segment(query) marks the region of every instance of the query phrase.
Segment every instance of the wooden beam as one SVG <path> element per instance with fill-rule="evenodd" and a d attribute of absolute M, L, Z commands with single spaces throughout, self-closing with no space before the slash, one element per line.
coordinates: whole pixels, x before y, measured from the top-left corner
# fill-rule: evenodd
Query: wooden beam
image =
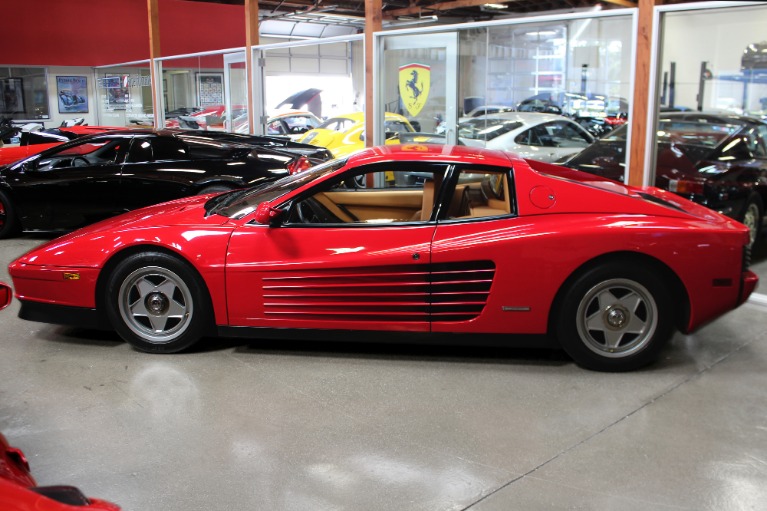
<path fill-rule="evenodd" d="M 637 7 L 637 4 L 638 5 L 636 0 L 601 0 L 607 3 L 608 3 L 624 7 Z"/>
<path fill-rule="evenodd" d="M 245 0 L 246 41 L 245 48 L 245 65 L 247 84 L 247 110 L 249 118 L 249 133 L 254 134 L 256 131 L 256 123 L 253 116 L 255 100 L 254 95 L 253 65 L 252 54 L 252 46 L 259 45 L 259 6 L 257 0 Z"/>
<path fill-rule="evenodd" d="M 387 10 L 384 14 L 385 19 L 389 20 L 397 18 L 399 16 L 404 16 L 417 15 L 423 12 L 444 11 L 461 8 L 474 7 L 490 3 L 496 3 L 501 4 L 513 2 L 515 0 L 450 0 L 447 1 L 429 4 L 416 5 L 412 2 L 410 7 L 391 10 Z M 503 14 L 504 10 L 498 10 L 498 14 Z"/>
<path fill-rule="evenodd" d="M 628 179 L 629 185 L 642 186 L 644 182 L 645 169 L 648 165 L 645 156 L 648 129 L 652 129 L 648 124 L 650 80 L 651 74 L 650 64 L 651 60 L 652 30 L 655 0 L 639 0 L 636 55 L 634 79 L 634 94 L 632 104 L 632 112 L 630 116 L 631 127 L 630 154 L 630 165 Z"/>
<path fill-rule="evenodd" d="M 158 0 L 147 0 L 147 6 L 149 33 L 150 67 L 151 92 L 153 100 L 153 116 L 154 126 L 158 129 L 163 121 L 161 113 L 164 107 L 158 99 L 162 96 L 158 92 L 159 77 L 156 76 L 156 72 L 155 59 L 161 57 L 160 46 L 160 37 L 159 14 Z"/>
<path fill-rule="evenodd" d="M 373 33 L 382 31 L 382 0 L 365 0 L 365 29 L 364 33 L 365 49 L 365 115 L 366 137 L 365 136 L 366 147 L 370 147 L 373 145 L 374 121 L 374 104 L 373 89 L 374 77 L 379 73 L 374 73 L 374 65 L 373 61 L 374 51 L 374 40 Z"/>

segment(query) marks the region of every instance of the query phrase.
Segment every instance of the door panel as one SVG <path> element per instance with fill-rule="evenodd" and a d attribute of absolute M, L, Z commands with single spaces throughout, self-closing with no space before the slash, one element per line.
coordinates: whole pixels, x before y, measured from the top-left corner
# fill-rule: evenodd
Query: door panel
<path fill-rule="evenodd" d="M 434 223 L 392 227 L 366 226 L 331 227 L 301 226 L 271 228 L 262 226 L 246 225 L 237 230 L 231 240 L 227 262 L 227 284 L 229 319 L 231 326 L 260 327 L 427 331 L 429 327 L 429 246 L 435 227 Z"/>

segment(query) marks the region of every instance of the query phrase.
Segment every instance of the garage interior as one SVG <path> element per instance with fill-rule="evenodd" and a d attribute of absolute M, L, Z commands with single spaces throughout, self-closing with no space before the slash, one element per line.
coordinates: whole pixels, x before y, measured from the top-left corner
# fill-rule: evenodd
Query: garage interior
<path fill-rule="evenodd" d="M 676 334 L 659 363 L 636 372 L 616 374 L 585 371 L 558 350 L 461 346 L 315 342 L 302 340 L 208 339 L 191 351 L 165 356 L 137 352 L 113 333 L 28 322 L 17 318 L 18 301 L 2 312 L 0 372 L 0 431 L 26 454 L 39 485 L 74 484 L 87 495 L 117 503 L 124 510 L 270 509 L 465 510 L 551 509 L 632 510 L 760 509 L 767 498 L 767 405 L 762 391 L 767 385 L 767 297 L 760 295 L 691 335 Z M 17 57 L 6 56 L 7 65 L 50 66 L 49 75 L 106 73 L 149 55 L 146 24 L 135 36 L 141 50 L 103 55 L 98 61 L 81 62 L 78 44 L 62 44 L 47 57 L 44 45 L 20 50 Z M 259 2 L 260 22 L 313 23 L 323 20 L 326 35 L 364 31 L 365 2 L 340 2 L 332 6 L 295 0 L 291 2 Z M 522 0 L 505 2 L 512 17 L 556 16 L 591 8 L 614 9 L 697 6 L 686 2 L 553 0 L 542 2 Z M 499 18 L 477 2 L 458 0 L 435 5 L 404 1 L 383 4 L 383 19 L 438 16 L 460 24 Z M 178 56 L 241 46 L 242 40 L 205 40 L 202 48 L 170 33 L 171 21 L 161 24 L 164 56 Z M 6 264 L 52 237 L 46 233 L 30 233 L 0 242 L 0 280 L 10 282 Z M 767 240 L 762 238 L 753 253 L 752 271 L 767 279 Z M 88 39 L 81 12 L 78 27 L 61 22 L 62 38 Z M 750 7 L 764 2 L 709 2 L 724 8 Z M 228 9 L 243 13 L 243 0 L 218 1 Z M 645 167 L 627 172 L 627 180 L 643 182 Z M 129 0 L 120 0 L 108 14 L 119 18 Z M 191 32 L 225 33 L 198 22 Z M 696 80 L 679 87 L 694 98 Z M 172 0 L 177 13 L 193 2 Z M 97 106 L 86 114 L 97 124 Z M 641 154 L 638 160 L 650 168 L 650 158 Z M 52 123 L 63 119 L 52 111 Z"/>

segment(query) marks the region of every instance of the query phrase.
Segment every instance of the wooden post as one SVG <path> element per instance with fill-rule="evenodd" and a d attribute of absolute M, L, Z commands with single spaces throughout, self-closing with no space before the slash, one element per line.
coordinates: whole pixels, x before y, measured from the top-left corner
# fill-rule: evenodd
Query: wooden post
<path fill-rule="evenodd" d="M 638 7 L 637 45 L 634 77 L 635 81 L 631 115 L 629 120 L 631 124 L 630 157 L 630 165 L 628 179 L 628 183 L 635 186 L 642 186 L 648 163 L 645 158 L 648 129 L 655 129 L 648 125 L 649 99 L 651 70 L 650 68 L 651 56 L 653 13 L 655 4 L 655 0 L 639 0 Z"/>
<path fill-rule="evenodd" d="M 373 146 L 374 120 L 374 110 L 373 83 L 374 77 L 373 60 L 374 52 L 373 43 L 374 39 L 373 34 L 382 30 L 382 0 L 365 0 L 365 30 L 364 34 L 365 48 L 365 126 L 366 132 L 365 143 L 367 148 Z M 375 72 L 375 77 L 379 74 Z"/>
<path fill-rule="evenodd" d="M 259 45 L 259 8 L 257 0 L 245 0 L 246 34 L 246 52 L 245 59 L 247 82 L 247 109 L 249 117 L 249 133 L 254 134 L 255 132 L 256 123 L 253 115 L 254 109 L 254 92 L 252 52 L 252 46 Z"/>
<path fill-rule="evenodd" d="M 153 101 L 153 117 L 155 129 L 161 129 L 162 116 L 161 113 L 164 107 L 160 100 L 161 96 L 158 92 L 158 85 L 160 77 L 156 77 L 156 70 L 155 59 L 161 57 L 160 48 L 160 36 L 158 0 L 147 0 L 148 21 L 149 27 L 150 65 L 150 70 L 151 90 Z"/>

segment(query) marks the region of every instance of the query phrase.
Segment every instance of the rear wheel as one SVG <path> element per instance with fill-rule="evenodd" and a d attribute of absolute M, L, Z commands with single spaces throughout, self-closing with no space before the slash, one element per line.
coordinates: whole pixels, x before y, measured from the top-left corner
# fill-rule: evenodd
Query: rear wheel
<path fill-rule="evenodd" d="M 580 365 L 589 369 L 601 371 L 626 371 L 639 368 L 655 360 L 673 333 L 673 309 L 668 290 L 661 279 L 651 272 L 642 268 L 614 262 L 591 269 L 579 276 L 567 289 L 557 316 L 556 332 L 563 349 Z"/>
<path fill-rule="evenodd" d="M 107 313 L 112 325 L 122 338 L 141 351 L 159 353 L 174 353 L 187 348 L 199 340 L 207 331 L 211 324 L 210 303 L 205 287 L 198 275 L 185 263 L 173 256 L 158 252 L 147 252 L 133 255 L 120 262 L 110 276 L 107 285 Z"/>
<path fill-rule="evenodd" d="M 750 241 L 749 246 L 753 246 L 759 237 L 762 225 L 763 211 L 761 200 L 758 196 L 754 195 L 749 199 L 741 222 L 750 230 Z"/>
<path fill-rule="evenodd" d="M 19 224 L 16 216 L 15 209 L 12 204 L 9 197 L 4 192 L 0 191 L 0 239 L 11 237 L 18 231 Z"/>

